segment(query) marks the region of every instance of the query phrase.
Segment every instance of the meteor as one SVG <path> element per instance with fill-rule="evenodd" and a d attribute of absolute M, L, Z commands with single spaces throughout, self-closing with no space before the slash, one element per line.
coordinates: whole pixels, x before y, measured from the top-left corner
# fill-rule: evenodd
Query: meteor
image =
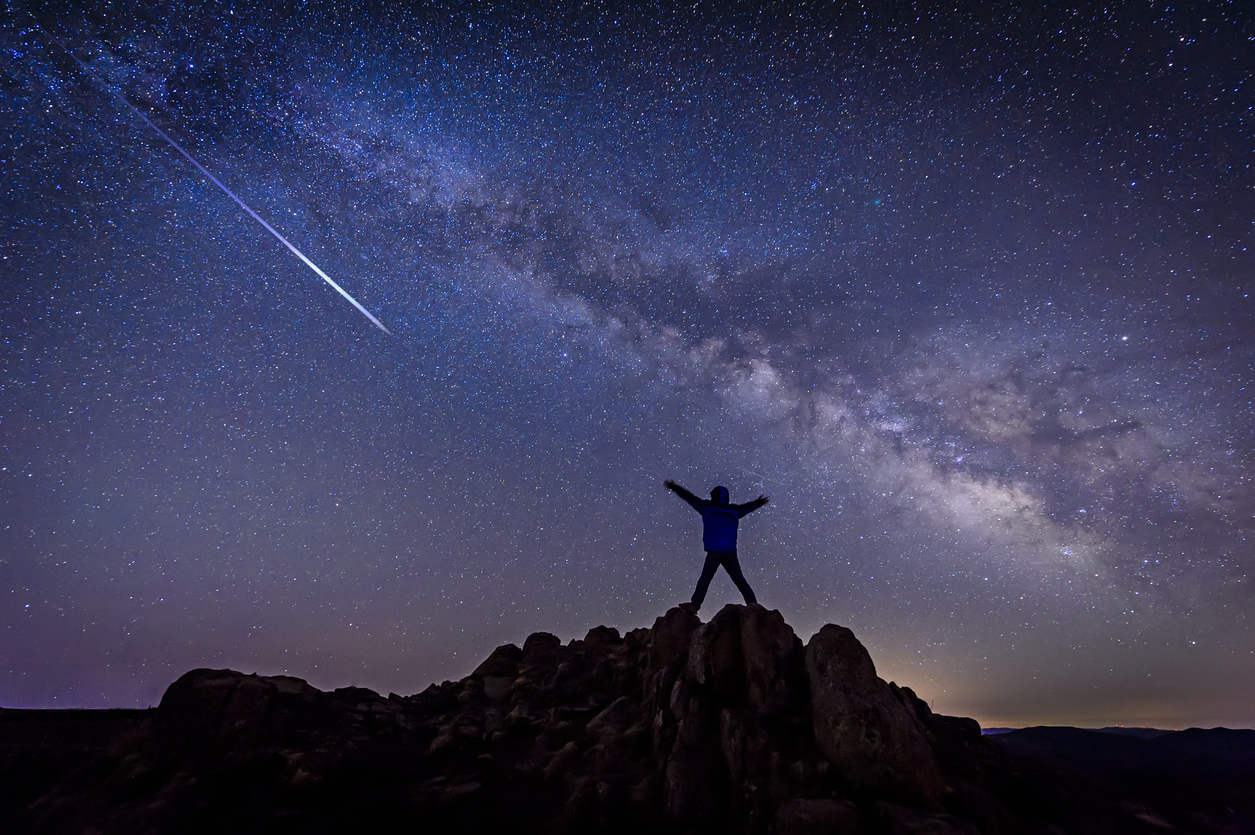
<path fill-rule="evenodd" d="M 766 476 L 743 467 L 738 467 L 741 471 L 756 477 L 761 480 L 771 482 L 786 488 L 789 486 L 783 482 L 777 480 Z"/>
<path fill-rule="evenodd" d="M 391 336 L 392 332 L 387 327 L 265 220 L 259 215 L 171 137 L 136 107 L 120 92 L 113 88 L 63 44 L 36 21 L 34 25 L 76 62 L 81 69 L 137 116 L 254 219 L 328 284 L 338 292 L 382 331 Z"/>

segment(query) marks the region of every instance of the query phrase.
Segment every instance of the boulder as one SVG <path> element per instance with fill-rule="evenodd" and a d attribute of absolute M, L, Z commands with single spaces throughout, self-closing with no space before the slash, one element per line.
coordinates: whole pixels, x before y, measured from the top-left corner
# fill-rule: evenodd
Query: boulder
<path fill-rule="evenodd" d="M 478 677 L 482 682 L 483 694 L 492 701 L 502 701 L 509 693 L 518 674 L 524 651 L 512 643 L 500 646 L 494 650 L 492 654 L 471 673 L 472 677 Z"/>
<path fill-rule="evenodd" d="M 861 816 L 855 804 L 847 800 L 815 799 L 799 799 L 787 800 L 779 806 L 772 821 L 770 831 L 771 835 L 858 835 L 861 831 Z"/>
<path fill-rule="evenodd" d="M 648 664 L 648 674 L 652 675 L 686 658 L 692 634 L 702 625 L 697 615 L 677 607 L 669 610 L 663 615 L 656 619 L 650 633 Z"/>
<path fill-rule="evenodd" d="M 597 650 L 617 646 L 623 640 L 618 629 L 602 625 L 590 629 L 583 640 L 585 647 L 589 650 Z"/>
<path fill-rule="evenodd" d="M 744 606 L 729 604 L 692 635 L 686 673 L 697 683 L 710 686 L 721 707 L 736 708 L 748 707 L 761 716 L 788 710 L 801 698 L 800 691 L 806 686 L 803 677 L 804 660 L 802 644 L 779 612 L 754 604 Z"/>
<path fill-rule="evenodd" d="M 508 676 L 512 678 L 517 675 L 524 652 L 512 642 L 498 647 L 472 672 L 472 676 Z"/>
<path fill-rule="evenodd" d="M 715 826 L 727 819 L 740 821 L 744 831 L 765 832 L 777 806 L 791 791 L 787 766 L 799 746 L 797 736 L 809 737 L 782 717 L 805 702 L 802 644 L 778 612 L 755 605 L 728 605 L 690 634 L 687 657 L 672 688 L 661 726 L 674 728 L 671 746 L 666 748 L 667 737 L 658 737 L 661 756 L 665 757 L 664 797 L 670 823 L 679 827 L 698 825 Z"/>
<path fill-rule="evenodd" d="M 166 690 L 156 712 L 157 723 L 168 733 L 180 737 L 196 746 L 237 747 L 267 740 L 284 743 L 289 736 L 298 736 L 310 729 L 323 727 L 336 720 L 327 694 L 294 677 L 246 675 L 230 670 L 197 669 L 184 674 Z"/>
<path fill-rule="evenodd" d="M 531 633 L 525 641 L 520 659 L 520 666 L 525 669 L 536 668 L 547 670 L 554 668 L 564 659 L 565 655 L 561 641 L 556 635 L 544 632 Z"/>
<path fill-rule="evenodd" d="M 805 663 L 810 686 L 811 710 L 816 745 L 824 756 L 850 784 L 858 789 L 922 808 L 940 810 L 945 783 L 914 706 L 877 676 L 871 656 L 848 628 L 830 624 L 823 627 L 806 646 Z"/>

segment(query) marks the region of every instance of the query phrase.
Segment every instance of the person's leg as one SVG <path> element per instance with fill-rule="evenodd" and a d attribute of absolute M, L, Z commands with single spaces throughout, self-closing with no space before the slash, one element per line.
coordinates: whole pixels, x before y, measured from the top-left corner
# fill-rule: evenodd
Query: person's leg
<path fill-rule="evenodd" d="M 708 587 L 720 563 L 719 559 L 713 553 L 708 551 L 706 555 L 705 563 L 696 588 L 691 599 L 694 606 L 700 608 L 708 589 Z"/>
<path fill-rule="evenodd" d="M 723 566 L 743 596 L 747 604 L 752 604 L 757 602 L 756 598 L 744 576 L 735 553 L 723 554 Z"/>

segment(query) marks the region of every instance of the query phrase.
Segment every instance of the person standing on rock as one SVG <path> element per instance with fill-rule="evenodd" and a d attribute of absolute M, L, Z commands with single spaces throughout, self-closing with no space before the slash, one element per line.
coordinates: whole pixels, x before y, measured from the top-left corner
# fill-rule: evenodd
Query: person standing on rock
<path fill-rule="evenodd" d="M 719 566 L 723 566 L 743 596 L 747 604 L 757 603 L 756 598 L 741 570 L 736 551 L 737 528 L 740 518 L 767 504 L 770 499 L 763 494 L 751 502 L 737 505 L 730 504 L 728 488 L 719 485 L 711 491 L 711 500 L 703 500 L 674 481 L 666 480 L 665 486 L 677 494 L 700 514 L 703 520 L 703 545 L 706 551 L 706 557 L 702 572 L 690 603 L 680 606 L 695 613 L 701 606 L 711 581 Z"/>

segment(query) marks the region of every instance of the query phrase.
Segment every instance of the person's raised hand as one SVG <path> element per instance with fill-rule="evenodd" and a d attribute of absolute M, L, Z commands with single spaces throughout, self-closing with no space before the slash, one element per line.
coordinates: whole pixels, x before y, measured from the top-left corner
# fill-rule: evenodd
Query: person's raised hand
<path fill-rule="evenodd" d="M 760 494 L 757 500 L 764 505 L 769 504 L 770 500 L 768 496 Z"/>

